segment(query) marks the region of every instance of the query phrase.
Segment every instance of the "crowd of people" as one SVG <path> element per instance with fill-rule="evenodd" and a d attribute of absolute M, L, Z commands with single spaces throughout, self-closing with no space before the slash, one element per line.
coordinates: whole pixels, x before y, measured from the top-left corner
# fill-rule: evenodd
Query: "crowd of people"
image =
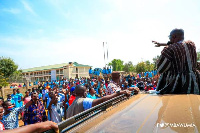
<path fill-rule="evenodd" d="M 104 78 L 98 77 L 92 78 L 86 78 L 64 79 L 59 81 L 55 81 L 37 82 L 38 86 L 27 90 L 24 96 L 20 91 L 20 89 L 13 88 L 13 94 L 8 94 L 6 99 L 0 98 L 0 116 L 1 121 L 0 126 L 0 130 L 9 129 L 14 129 L 19 127 L 19 119 L 23 119 L 24 125 L 28 125 L 33 124 L 40 122 L 44 122 L 48 120 L 57 123 L 78 113 L 94 106 L 100 103 L 118 95 L 119 94 L 128 94 L 128 92 L 122 90 L 127 90 L 132 91 L 132 94 L 137 94 L 139 90 L 147 91 L 152 89 L 156 89 L 157 81 L 152 78 L 138 78 L 133 75 L 123 76 L 118 73 L 114 73 L 110 78 L 106 77 Z M 80 97 L 85 98 L 83 101 L 83 106 L 81 109 L 77 109 L 75 100 L 76 102 Z"/>
<path fill-rule="evenodd" d="M 81 112 L 119 95 L 124 94 L 128 97 L 128 96 L 136 94 L 140 91 L 145 91 L 156 90 L 157 94 L 200 94 L 199 88 L 200 78 L 200 72 L 196 69 L 197 63 L 196 47 L 194 43 L 190 41 L 184 41 L 184 31 L 181 29 L 175 29 L 170 32 L 169 41 L 167 44 L 160 43 L 153 41 L 156 45 L 156 47 L 162 46 L 166 46 L 161 53 L 161 55 L 157 63 L 157 69 L 150 72 L 146 72 L 135 75 L 137 76 L 132 75 L 124 76 L 117 72 L 112 72 L 111 68 L 96 69 L 94 70 L 90 69 L 89 72 L 90 78 L 85 78 L 65 79 L 58 81 L 34 82 L 33 85 L 38 85 L 38 87 L 34 87 L 26 91 L 25 95 L 22 94 L 15 84 L 11 85 L 14 93 L 7 95 L 7 100 L 0 98 L 0 130 L 14 129 L 15 132 L 26 131 L 44 131 L 52 128 L 58 131 L 58 126 L 52 125 L 52 122 L 58 123 Z M 26 126 L 19 129 L 19 115 Z M 158 71 L 161 75 L 159 80 Z M 45 124 L 37 124 L 43 122 Z"/>

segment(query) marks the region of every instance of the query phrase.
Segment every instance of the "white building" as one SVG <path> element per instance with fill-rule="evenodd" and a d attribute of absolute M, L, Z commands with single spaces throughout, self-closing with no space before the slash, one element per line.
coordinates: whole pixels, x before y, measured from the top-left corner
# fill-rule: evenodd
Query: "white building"
<path fill-rule="evenodd" d="M 23 75 L 24 77 L 32 82 L 36 81 L 59 80 L 65 78 L 73 78 L 73 80 L 76 76 L 77 78 L 84 77 L 89 77 L 89 70 L 91 66 L 87 65 L 78 64 L 77 62 L 70 62 L 68 63 L 58 64 L 46 66 L 36 67 L 22 70 Z"/>

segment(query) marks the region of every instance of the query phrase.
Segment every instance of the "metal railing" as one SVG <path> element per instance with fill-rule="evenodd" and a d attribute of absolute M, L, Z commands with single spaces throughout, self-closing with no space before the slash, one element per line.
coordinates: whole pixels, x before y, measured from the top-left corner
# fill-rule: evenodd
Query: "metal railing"
<path fill-rule="evenodd" d="M 64 121 L 61 122 L 57 124 L 59 128 L 59 132 L 62 133 L 66 132 L 79 125 L 89 119 L 104 111 L 106 111 L 106 109 L 114 105 L 115 105 L 120 102 L 125 100 L 126 99 L 128 98 L 123 94 L 123 95 L 118 96 L 104 102 L 93 107 L 78 114 L 69 118 Z M 53 130 L 49 130 L 47 131 L 43 132 L 45 133 L 55 133 L 55 131 Z"/>

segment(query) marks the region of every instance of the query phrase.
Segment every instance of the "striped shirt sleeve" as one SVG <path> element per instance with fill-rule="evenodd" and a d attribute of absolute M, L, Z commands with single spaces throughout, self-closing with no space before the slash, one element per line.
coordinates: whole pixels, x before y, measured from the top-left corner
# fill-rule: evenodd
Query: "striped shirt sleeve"
<path fill-rule="evenodd" d="M 170 67 L 171 66 L 171 62 L 165 57 L 161 55 L 158 61 L 157 65 L 157 69 L 159 73 L 163 73 L 167 71 Z"/>

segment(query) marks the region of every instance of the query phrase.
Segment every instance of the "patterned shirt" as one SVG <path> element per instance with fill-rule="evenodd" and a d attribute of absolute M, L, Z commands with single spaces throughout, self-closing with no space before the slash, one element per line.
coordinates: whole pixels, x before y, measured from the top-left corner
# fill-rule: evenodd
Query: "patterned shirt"
<path fill-rule="evenodd" d="M 28 107 L 26 111 L 25 110 L 24 119 L 24 125 L 32 124 L 44 121 L 48 120 L 47 119 L 45 109 L 42 102 L 38 101 L 37 100 L 37 104 L 34 104 L 34 103 Z"/>
<path fill-rule="evenodd" d="M 158 71 L 161 75 L 158 82 L 157 91 L 158 91 L 162 94 L 200 94 L 199 85 L 198 85 L 200 81 L 200 73 L 196 70 L 197 62 L 197 57 L 195 44 L 191 41 L 183 42 L 179 42 L 175 43 L 168 46 L 164 48 L 158 61 L 157 64 Z"/>
<path fill-rule="evenodd" d="M 120 87 L 116 85 L 117 84 L 112 81 L 109 82 L 111 83 L 109 83 L 106 91 L 107 95 L 109 95 L 115 93 L 116 91 L 120 91 L 122 89 Z"/>
<path fill-rule="evenodd" d="M 12 111 L 8 114 L 7 115 L 3 115 L 3 117 L 1 121 L 3 124 L 6 130 L 11 129 L 18 128 L 19 127 L 18 122 L 18 117 L 19 113 L 23 111 L 24 110 L 24 106 L 19 108 L 14 108 L 13 111 Z"/>

